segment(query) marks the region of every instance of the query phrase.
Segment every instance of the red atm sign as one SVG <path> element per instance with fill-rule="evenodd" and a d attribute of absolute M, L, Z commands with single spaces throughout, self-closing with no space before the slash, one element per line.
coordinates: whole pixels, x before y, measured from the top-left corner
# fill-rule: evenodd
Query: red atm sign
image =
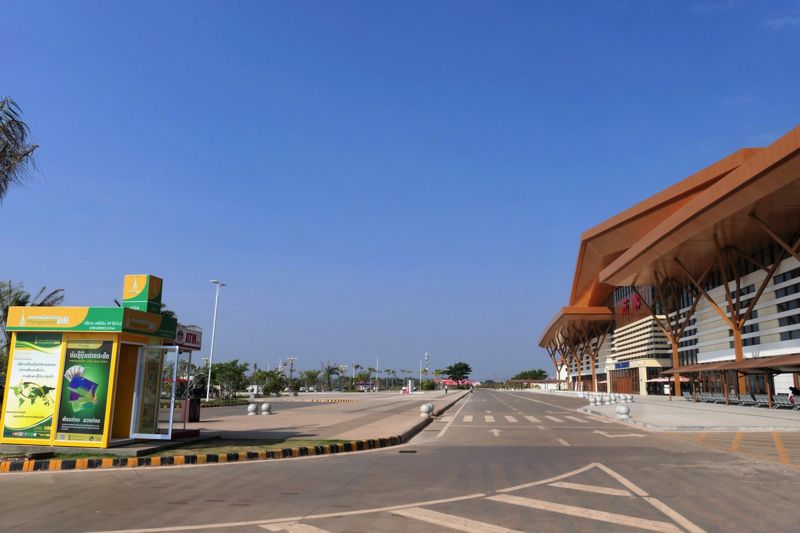
<path fill-rule="evenodd" d="M 176 344 L 181 347 L 187 350 L 198 351 L 201 349 L 202 339 L 202 330 L 181 325 L 179 325 L 176 334 Z"/>

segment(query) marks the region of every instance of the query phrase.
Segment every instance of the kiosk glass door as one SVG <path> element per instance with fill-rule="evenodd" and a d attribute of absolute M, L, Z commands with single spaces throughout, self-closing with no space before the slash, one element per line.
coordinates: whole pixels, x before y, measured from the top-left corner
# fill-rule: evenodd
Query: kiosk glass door
<path fill-rule="evenodd" d="M 178 366 L 178 347 L 144 346 L 139 350 L 131 429 L 131 438 L 171 440 L 175 403 L 176 382 Z"/>

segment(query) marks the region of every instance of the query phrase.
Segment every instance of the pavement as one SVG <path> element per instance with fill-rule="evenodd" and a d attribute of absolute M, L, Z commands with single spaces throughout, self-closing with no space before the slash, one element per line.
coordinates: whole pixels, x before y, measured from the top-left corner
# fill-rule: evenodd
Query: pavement
<path fill-rule="evenodd" d="M 772 409 L 733 405 L 713 404 L 674 399 L 670 401 L 667 396 L 643 396 L 635 395 L 633 403 L 610 405 L 588 406 L 588 400 L 583 399 L 585 412 L 618 419 L 615 409 L 620 405 L 627 405 L 630 409 L 630 419 L 623 422 L 655 431 L 690 432 L 800 432 L 800 412 L 786 409 Z M 557 393 L 541 392 L 537 394 L 552 396 L 556 394 L 569 394 L 576 397 L 574 393 Z"/>
<path fill-rule="evenodd" d="M 156 533 L 171 531 L 393 532 L 594 531 L 653 531 L 698 533 L 705 531 L 789 531 L 797 529 L 796 492 L 800 447 L 787 449 L 787 462 L 758 458 L 736 451 L 716 449 L 691 440 L 681 440 L 668 433 L 650 431 L 579 411 L 587 402 L 572 397 L 514 392 L 477 390 L 425 427 L 407 444 L 359 453 L 270 461 L 188 466 L 0 475 L 1 531 L 125 532 Z"/>
<path fill-rule="evenodd" d="M 201 436 L 215 435 L 225 438 L 252 439 L 295 438 L 337 440 L 359 440 L 383 438 L 393 436 L 409 436 L 416 432 L 424 420 L 420 416 L 420 406 L 425 403 L 433 403 L 435 415 L 469 392 L 465 391 L 453 391 L 446 394 L 441 391 L 430 391 L 417 394 L 404 395 L 394 392 L 332 395 L 303 396 L 259 400 L 255 403 L 270 402 L 273 415 L 247 415 L 247 406 L 208 409 L 201 412 L 201 422 L 187 425 L 188 429 L 199 429 Z M 351 400 L 345 403 L 312 401 L 310 400 Z"/>

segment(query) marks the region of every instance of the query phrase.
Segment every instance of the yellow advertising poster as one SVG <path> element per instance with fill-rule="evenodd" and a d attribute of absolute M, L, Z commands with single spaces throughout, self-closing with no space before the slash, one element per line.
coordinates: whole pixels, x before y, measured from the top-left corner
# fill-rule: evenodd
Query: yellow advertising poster
<path fill-rule="evenodd" d="M 3 431 L 2 436 L 4 442 L 23 441 L 49 441 L 51 436 L 62 347 L 62 335 L 58 333 L 21 332 L 16 334 L 11 358 L 9 365 L 3 411 Z"/>

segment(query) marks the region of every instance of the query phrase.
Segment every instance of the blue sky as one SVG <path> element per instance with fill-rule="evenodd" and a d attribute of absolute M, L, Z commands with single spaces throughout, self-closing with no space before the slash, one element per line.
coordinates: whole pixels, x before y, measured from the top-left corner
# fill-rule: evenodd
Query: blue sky
<path fill-rule="evenodd" d="M 184 322 L 202 325 L 210 342 L 214 277 L 229 282 L 221 297 L 215 359 L 238 358 L 263 365 L 294 353 L 302 369 L 328 361 L 416 369 L 423 352 L 430 352 L 432 369 L 460 360 L 471 362 L 477 378 L 506 377 L 526 368 L 552 368 L 536 341 L 557 309 L 568 301 L 580 232 L 742 146 L 762 146 L 799 123 L 800 1 L 584 1 L 570 2 L 147 2 L 5 3 L 1 22 L 4 54 L 0 93 L 16 98 L 38 144 L 39 173 L 26 186 L 12 189 L 0 208 L 4 278 L 66 290 L 68 305 L 109 305 L 120 296 L 124 273 L 151 273 L 165 278 L 164 298 Z"/>

